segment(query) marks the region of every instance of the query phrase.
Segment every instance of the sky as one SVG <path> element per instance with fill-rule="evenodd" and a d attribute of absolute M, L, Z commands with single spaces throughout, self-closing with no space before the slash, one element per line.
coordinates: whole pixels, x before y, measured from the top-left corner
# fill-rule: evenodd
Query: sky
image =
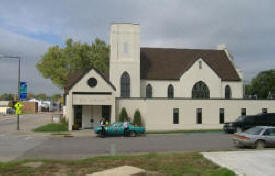
<path fill-rule="evenodd" d="M 97 37 L 109 43 L 109 32 L 111 23 L 139 23 L 141 28 L 140 41 L 142 47 L 182 48 L 205 49 L 216 49 L 217 45 L 224 44 L 234 57 L 235 64 L 243 71 L 245 82 L 250 81 L 259 71 L 275 68 L 275 0 L 269 0 L 192 0 L 123 0 L 11 0 L 0 0 L 0 55 L 21 56 L 21 80 L 28 82 L 30 93 L 46 93 L 50 95 L 63 92 L 49 80 L 42 77 L 35 67 L 48 47 L 56 45 L 63 46 L 66 39 L 70 38 L 74 40 L 91 43 Z M 0 93 L 15 93 L 17 89 L 17 61 L 13 59 L 0 59 Z"/>

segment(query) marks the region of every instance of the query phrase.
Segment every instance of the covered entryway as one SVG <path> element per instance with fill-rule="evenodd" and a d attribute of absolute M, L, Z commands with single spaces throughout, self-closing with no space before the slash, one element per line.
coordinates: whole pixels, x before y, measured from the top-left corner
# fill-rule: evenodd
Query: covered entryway
<path fill-rule="evenodd" d="M 68 85 L 65 90 L 66 98 L 66 115 L 68 119 L 69 123 L 69 130 L 73 130 L 73 125 L 76 125 L 80 128 L 84 129 L 93 127 L 95 123 L 99 121 L 103 117 L 111 123 L 115 121 L 115 105 L 116 107 L 115 93 L 116 89 L 109 81 L 105 79 L 103 75 L 93 68 L 85 73 L 71 76 L 71 77 L 68 81 Z"/>
<path fill-rule="evenodd" d="M 111 122 L 111 114 L 112 106 L 110 105 L 74 105 L 74 124 L 72 125 L 76 125 L 80 128 L 85 129 L 94 127 L 101 119 L 103 116 L 110 124 Z"/>

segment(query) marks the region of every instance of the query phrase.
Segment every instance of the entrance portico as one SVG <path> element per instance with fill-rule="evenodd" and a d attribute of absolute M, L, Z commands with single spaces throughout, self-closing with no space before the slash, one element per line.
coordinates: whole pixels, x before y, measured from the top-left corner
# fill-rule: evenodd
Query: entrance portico
<path fill-rule="evenodd" d="M 81 74 L 73 75 L 69 75 L 69 80 L 72 80 L 67 85 L 65 89 L 67 94 L 66 95 L 66 111 L 67 119 L 69 123 L 69 130 L 72 130 L 73 125 L 76 124 L 81 128 L 88 128 L 92 127 L 91 119 L 93 119 L 94 123 L 101 119 L 103 117 L 111 123 L 115 121 L 115 112 L 116 106 L 114 93 L 116 88 L 108 81 L 103 77 L 104 76 L 92 67 L 88 72 Z"/>
<path fill-rule="evenodd" d="M 73 91 L 73 98 L 72 96 L 73 106 L 73 115 L 74 117 L 71 125 L 76 124 L 82 129 L 86 128 L 90 128 L 103 117 L 110 123 L 114 122 L 115 120 L 115 101 L 114 96 L 102 94 L 100 95 L 94 93 L 88 94 L 87 93 L 83 94 L 75 94 Z M 92 118 L 93 122 L 92 124 L 91 120 Z"/>

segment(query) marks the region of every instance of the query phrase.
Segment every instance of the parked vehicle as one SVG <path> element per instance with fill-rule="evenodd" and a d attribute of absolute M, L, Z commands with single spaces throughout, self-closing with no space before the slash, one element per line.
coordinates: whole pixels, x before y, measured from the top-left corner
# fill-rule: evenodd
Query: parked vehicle
<path fill-rule="evenodd" d="M 123 123 L 121 122 L 114 122 L 112 125 L 108 126 L 105 127 L 105 136 L 123 136 L 124 134 L 124 130 Z M 145 127 L 139 127 L 132 125 L 134 124 L 129 123 L 128 126 L 129 130 L 128 131 L 129 136 L 135 137 L 137 135 L 146 133 L 145 132 Z M 95 134 L 100 135 L 101 135 L 102 127 L 100 126 L 95 126 L 94 129 Z"/>
<path fill-rule="evenodd" d="M 265 147 L 275 147 L 275 127 L 263 126 L 257 126 L 244 131 L 245 132 L 234 134 L 233 141 L 235 145 L 242 146 L 246 146 L 255 147 L 258 149 L 262 149 Z"/>
<path fill-rule="evenodd" d="M 261 114 L 245 116 L 241 116 L 236 120 L 233 122 L 229 123 L 225 123 L 223 128 L 225 132 L 226 133 L 230 133 L 241 132 L 252 127 L 259 126 L 275 126 L 275 113 L 263 113 Z"/>

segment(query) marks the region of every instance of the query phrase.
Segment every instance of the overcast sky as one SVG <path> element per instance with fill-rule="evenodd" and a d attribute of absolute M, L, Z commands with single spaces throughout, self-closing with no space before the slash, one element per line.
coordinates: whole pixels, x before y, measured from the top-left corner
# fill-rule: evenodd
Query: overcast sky
<path fill-rule="evenodd" d="M 21 80 L 29 82 L 29 91 L 35 93 L 46 93 L 50 95 L 61 91 L 48 80 L 42 78 L 34 66 L 49 46 L 58 45 L 63 45 L 63 41 L 69 38 L 84 41 L 89 43 L 97 37 L 106 40 L 109 44 L 109 31 L 110 23 L 115 22 L 127 22 L 140 24 L 141 30 L 141 46 L 145 47 L 166 47 L 211 49 L 215 49 L 218 44 L 225 44 L 233 54 L 236 65 L 243 70 L 245 79 L 248 81 L 260 71 L 267 69 L 275 68 L 275 0 L 191 0 L 140 0 L 136 1 L 116 0 L 44 0 L 1 0 L 0 7 L 0 54 L 13 56 L 16 55 L 23 57 L 22 62 Z M 11 93 L 16 93 L 17 77 L 17 60 L 0 59 L 0 93 L 6 92 Z"/>

